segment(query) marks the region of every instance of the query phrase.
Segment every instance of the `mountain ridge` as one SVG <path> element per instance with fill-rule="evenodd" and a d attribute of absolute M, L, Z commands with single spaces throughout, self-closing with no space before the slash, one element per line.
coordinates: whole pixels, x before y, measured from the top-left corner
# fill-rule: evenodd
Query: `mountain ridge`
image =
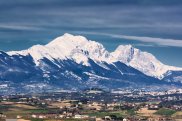
<path fill-rule="evenodd" d="M 120 61 L 140 71 L 149 76 L 155 77 L 159 79 L 160 79 L 164 78 L 164 74 L 168 72 L 169 71 L 181 71 L 182 69 L 177 67 L 165 65 L 161 62 L 158 60 L 151 54 L 147 52 L 143 52 L 139 49 L 135 48 L 131 45 L 119 45 L 113 52 L 109 52 L 105 49 L 103 45 L 97 42 L 88 39 L 82 36 L 76 36 L 66 33 L 62 36 L 58 37 L 44 46 L 45 45 L 37 45 L 33 46 L 27 50 L 19 51 L 14 51 L 6 52 L 10 55 L 14 55 L 18 54 L 22 55 L 26 55 L 30 54 L 33 58 L 37 66 L 39 65 L 39 60 L 40 60 L 45 57 L 51 60 L 58 59 L 67 59 L 67 58 L 75 60 L 78 63 L 82 63 L 87 66 L 89 66 L 88 59 L 89 58 L 90 58 L 97 62 L 104 62 L 111 63 L 115 62 Z"/>
<path fill-rule="evenodd" d="M 182 71 L 172 71 L 170 70 L 163 74 L 164 77 L 160 79 L 153 76 L 148 75 L 144 73 L 132 65 L 133 60 L 139 65 L 149 61 L 149 67 L 151 61 L 157 61 L 154 56 L 152 56 L 146 52 L 142 52 L 135 48 L 130 45 L 120 46 L 112 53 L 108 52 L 103 45 L 99 43 L 94 41 L 88 40 L 85 37 L 66 34 L 60 37 L 59 37 L 54 40 L 49 44 L 45 45 L 36 45 L 26 50 L 18 51 L 7 52 L 0 51 L 0 94 L 23 93 L 32 93 L 48 91 L 59 91 L 60 89 L 73 90 L 83 90 L 87 88 L 100 88 L 108 90 L 114 89 L 127 88 L 133 89 L 134 88 L 150 90 L 164 90 L 172 88 L 182 88 Z M 148 64 L 144 64 L 146 68 Z M 149 70 L 152 68 L 147 68 Z"/>

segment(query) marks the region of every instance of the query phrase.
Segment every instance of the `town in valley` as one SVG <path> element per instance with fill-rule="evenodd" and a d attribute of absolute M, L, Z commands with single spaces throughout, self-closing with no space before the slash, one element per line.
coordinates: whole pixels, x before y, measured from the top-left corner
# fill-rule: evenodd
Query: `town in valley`
<path fill-rule="evenodd" d="M 147 91 L 140 89 L 119 89 L 115 90 L 107 91 L 97 88 L 93 88 L 89 89 L 86 89 L 82 91 L 78 91 L 62 90 L 55 92 L 34 93 L 26 94 L 22 93 L 18 94 L 6 95 L 0 95 L 0 121 L 12 120 L 21 121 L 83 121 L 87 121 L 85 120 L 94 121 L 103 121 L 107 120 L 118 121 L 181 121 L 182 117 L 182 89 L 176 89 L 164 91 Z"/>

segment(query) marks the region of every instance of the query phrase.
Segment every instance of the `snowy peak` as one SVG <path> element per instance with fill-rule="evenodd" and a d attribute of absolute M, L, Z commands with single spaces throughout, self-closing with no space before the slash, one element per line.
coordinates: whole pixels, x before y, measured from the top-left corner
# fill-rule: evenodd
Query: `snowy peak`
<path fill-rule="evenodd" d="M 125 49 L 129 50 L 133 50 L 135 48 L 133 46 L 129 44 L 130 45 L 119 45 L 116 49 L 115 51 L 123 51 Z"/>
<path fill-rule="evenodd" d="M 68 47 L 71 48 L 69 47 L 74 47 L 85 43 L 89 41 L 84 37 L 82 36 L 76 36 L 66 33 L 62 36 L 58 37 L 46 45 L 46 46 L 51 47 L 66 47 L 64 48 Z"/>
<path fill-rule="evenodd" d="M 173 67 L 174 66 L 169 66 L 165 65 L 162 63 L 151 54 L 147 52 L 143 52 L 138 49 L 133 47 L 134 46 L 128 45 L 120 45 L 115 51 L 110 54 L 114 57 L 115 62 L 116 61 L 120 61 L 130 66 L 135 68 L 144 73 L 147 75 L 159 78 L 160 79 L 162 79 L 165 73 L 170 70 L 182 70 L 181 68 Z"/>
<path fill-rule="evenodd" d="M 138 49 L 136 49 L 131 45 L 119 45 L 114 52 L 111 53 L 111 54 L 115 59 L 117 62 L 118 60 L 123 62 L 126 63 L 130 62 L 132 59 L 135 53 L 135 51 Z"/>
<path fill-rule="evenodd" d="M 89 58 L 96 62 L 101 63 L 103 62 L 110 63 L 118 62 L 119 61 L 126 64 L 127 65 L 131 66 L 147 75 L 159 78 L 161 79 L 166 72 L 170 70 L 182 70 L 181 68 L 178 68 L 170 66 L 165 65 L 155 58 L 152 54 L 145 52 L 140 51 L 139 49 L 135 48 L 131 45 L 119 45 L 115 51 L 110 53 L 105 49 L 103 45 L 97 42 L 89 40 L 86 38 L 82 36 L 75 36 L 67 33 L 55 39 L 46 45 L 36 45 L 26 50 L 18 51 L 12 51 L 7 53 L 10 55 L 31 55 L 33 58 L 37 66 L 39 66 L 40 62 L 41 59 L 46 58 L 52 61 L 56 59 L 61 60 L 71 59 L 78 63 L 88 66 L 90 65 L 88 61 L 90 59 Z"/>
<path fill-rule="evenodd" d="M 142 51 L 136 48 L 135 48 L 131 45 L 122 45 L 118 46 L 116 50 L 110 54 L 115 58 L 115 59 L 121 61 L 125 63 L 131 63 L 133 61 L 137 61 L 139 60 L 143 62 L 147 61 L 148 62 L 149 60 L 153 60 L 156 63 L 161 63 L 151 54 L 146 52 L 142 52 Z"/>
<path fill-rule="evenodd" d="M 18 54 L 22 55 L 26 55 L 30 54 L 33 58 L 37 66 L 39 65 L 39 61 L 44 58 L 46 58 L 53 61 L 55 59 L 63 59 L 65 60 L 69 58 L 74 60 L 78 63 L 83 63 L 83 64 L 88 66 L 88 58 L 90 58 L 94 60 L 95 61 L 105 61 L 106 57 L 107 59 L 109 55 L 109 53 L 103 46 L 103 45 L 97 42 L 89 40 L 82 36 L 75 36 L 67 33 L 55 39 L 46 45 L 45 46 L 41 45 L 36 45 L 26 50 L 20 51 L 12 51 L 7 53 L 10 55 L 18 55 Z"/>

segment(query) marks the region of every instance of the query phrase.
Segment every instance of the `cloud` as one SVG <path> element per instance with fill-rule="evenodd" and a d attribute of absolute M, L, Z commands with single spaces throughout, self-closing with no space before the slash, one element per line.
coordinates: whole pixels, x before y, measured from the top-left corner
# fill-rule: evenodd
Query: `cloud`
<path fill-rule="evenodd" d="M 111 35 L 111 37 L 119 38 L 131 40 L 133 40 L 149 43 L 154 43 L 160 45 L 169 46 L 182 47 L 182 40 L 170 39 L 159 38 L 147 37 L 143 37 L 133 36 L 119 35 Z"/>
<path fill-rule="evenodd" d="M 0 24 L 0 29 L 5 29 L 18 30 L 43 30 L 39 27 L 30 26 L 20 25 L 10 25 L 4 24 Z"/>
<path fill-rule="evenodd" d="M 156 47 L 154 45 L 150 44 L 144 44 L 140 43 L 138 44 L 134 44 L 134 46 L 143 47 Z"/>
<path fill-rule="evenodd" d="M 16 2 L 11 0 L 3 0 L 0 4 L 0 16 L 1 14 L 0 24 L 5 24 L 0 26 L 1 31 L 3 31 L 6 29 L 13 30 L 17 31 L 22 30 L 30 31 L 43 29 L 44 33 L 40 34 L 41 33 L 33 33 L 33 36 L 37 35 L 44 36 L 47 32 L 52 33 L 56 33 L 59 31 L 69 32 L 73 30 L 86 31 L 95 31 L 111 33 L 122 33 L 125 35 L 132 35 L 133 33 L 138 36 L 147 36 L 154 35 L 152 36 L 171 38 L 176 37 L 174 38 L 182 39 L 181 35 L 182 27 L 182 11 L 181 13 L 182 2 L 177 2 L 169 0 L 160 0 L 156 1 L 144 0 L 98 0 L 84 0 L 76 0 L 76 2 L 73 0 L 40 0 L 32 1 L 16 0 Z M 10 31 L 5 31 L 8 35 Z M 4 33 L 0 36 L 5 36 Z"/>
<path fill-rule="evenodd" d="M 153 1 L 147 0 L 105 0 L 84 0 L 86 1 L 80 0 L 75 1 L 73 0 L 43 0 L 31 1 L 17 0 L 16 2 L 11 0 L 3 0 L 0 4 L 0 13 L 1 17 L 0 22 L 0 39 L 6 41 L 2 38 L 12 39 L 10 40 L 18 39 L 8 35 L 13 31 L 13 34 L 17 36 L 19 40 L 24 39 L 23 37 L 30 35 L 29 37 L 49 36 L 46 38 L 50 38 L 57 35 L 57 33 L 61 33 L 75 31 L 89 31 L 107 33 L 111 33 L 107 36 L 111 36 L 117 38 L 123 38 L 129 40 L 136 40 L 138 41 L 167 46 L 181 46 L 181 40 L 161 39 L 164 38 L 173 38 L 182 39 L 181 33 L 182 29 L 182 14 L 181 10 L 182 6 L 182 2 L 179 0 L 164 0 Z M 20 37 L 19 30 L 26 30 Z M 115 35 L 115 33 L 121 33 L 124 35 Z M 147 36 L 160 37 L 158 38 L 152 38 Z M 124 36 L 126 35 L 136 35 L 134 36 Z M 145 36 L 147 37 L 140 37 Z"/>
<path fill-rule="evenodd" d="M 81 33 L 85 34 L 100 35 L 109 36 L 115 38 L 119 38 L 129 40 L 133 40 L 142 42 L 147 43 L 151 43 L 164 46 L 171 46 L 178 47 L 182 47 L 182 40 L 172 39 L 159 38 L 149 37 L 132 36 L 123 35 L 115 34 L 104 33 L 90 32 L 89 32 L 78 32 Z"/>

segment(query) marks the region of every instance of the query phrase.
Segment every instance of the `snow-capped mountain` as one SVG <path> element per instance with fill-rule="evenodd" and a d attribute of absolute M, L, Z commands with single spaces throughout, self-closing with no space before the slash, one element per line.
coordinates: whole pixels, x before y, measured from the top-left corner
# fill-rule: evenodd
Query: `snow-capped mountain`
<path fill-rule="evenodd" d="M 106 61 L 109 56 L 109 52 L 103 47 L 103 45 L 94 41 L 88 40 L 85 37 L 81 36 L 74 36 L 70 34 L 67 33 L 62 36 L 57 38 L 46 45 L 45 46 L 41 45 L 36 45 L 32 47 L 27 50 L 19 51 L 12 51 L 7 53 L 10 55 L 23 55 L 25 56 L 30 54 L 33 58 L 37 66 L 39 65 L 39 60 L 45 58 L 52 60 L 57 59 L 65 60 L 69 58 L 70 59 L 74 59 L 76 62 L 81 63 L 88 66 L 89 65 L 88 60 L 89 57 L 95 61 Z"/>
<path fill-rule="evenodd" d="M 165 73 L 169 71 L 177 71 L 181 70 L 182 72 L 182 68 L 181 68 L 165 65 L 154 57 L 152 54 L 146 52 L 142 52 L 141 50 L 135 48 L 130 45 L 122 45 L 118 46 L 114 52 L 109 53 L 103 46 L 103 45 L 97 42 L 89 40 L 82 36 L 75 36 L 67 33 L 62 36 L 57 38 L 46 45 L 45 46 L 41 45 L 36 45 L 32 47 L 27 50 L 19 51 L 12 51 L 7 53 L 10 55 L 28 55 L 30 54 L 33 58 L 37 66 L 39 65 L 39 61 L 44 58 L 46 58 L 50 60 L 59 59 L 64 60 L 68 59 L 72 59 L 76 61 L 77 63 L 81 63 L 84 65 L 89 66 L 88 60 L 89 58 L 98 63 L 102 62 L 111 63 L 119 61 L 136 69 L 140 71 L 149 76 L 157 77 L 157 78 L 161 79 L 163 78 Z"/>
<path fill-rule="evenodd" d="M 143 52 L 140 50 L 131 46 L 132 45 L 120 45 L 115 51 L 110 54 L 115 58 L 115 61 L 120 61 L 124 63 L 137 69 L 147 75 L 159 78 L 160 79 L 162 79 L 167 71 L 181 71 L 182 69 L 177 67 L 165 65 L 161 62 L 158 60 L 151 54 L 147 52 Z"/>
<path fill-rule="evenodd" d="M 87 88 L 92 87 L 96 87 L 108 89 L 119 88 L 141 88 L 145 87 L 153 89 L 157 89 L 157 87 L 164 88 L 170 88 L 171 86 L 182 87 L 181 79 L 182 75 L 182 71 L 180 71 L 180 68 L 168 66 L 163 64 L 155 58 L 152 54 L 145 52 L 139 51 L 141 50 L 135 48 L 130 45 L 120 45 L 115 51 L 110 53 L 105 49 L 103 45 L 97 42 L 89 40 L 82 36 L 76 36 L 69 34 L 65 34 L 62 36 L 57 38 L 46 45 L 36 45 L 26 50 L 6 52 L 0 51 L 0 93 L 22 92 L 43 91 L 47 90 L 70 89 L 74 89 L 74 90 Z"/>

